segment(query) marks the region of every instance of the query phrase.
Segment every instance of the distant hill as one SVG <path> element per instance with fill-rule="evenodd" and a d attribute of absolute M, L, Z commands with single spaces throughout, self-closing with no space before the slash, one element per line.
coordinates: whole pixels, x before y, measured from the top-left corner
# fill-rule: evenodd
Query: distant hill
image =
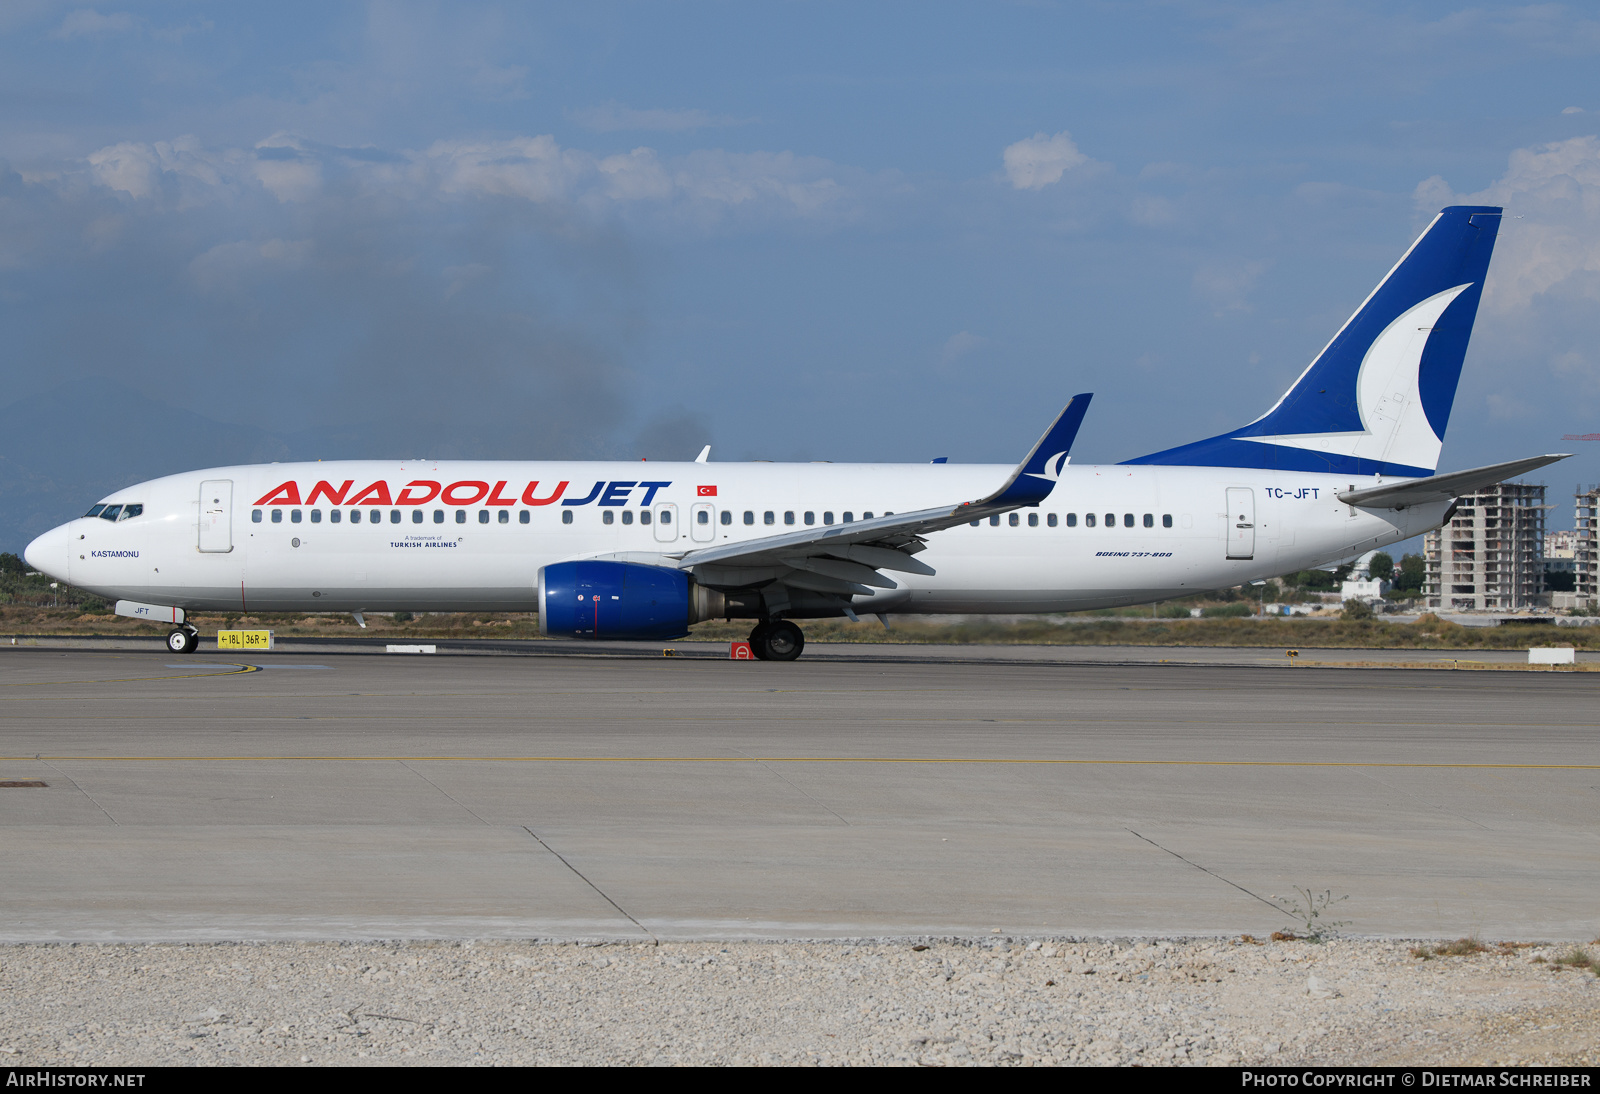
<path fill-rule="evenodd" d="M 228 424 L 160 403 L 124 387 L 99 381 L 74 381 L 0 408 L 0 551 L 20 552 L 34 536 L 83 512 L 100 497 L 135 482 L 210 465 L 288 460 L 293 441 L 256 429 Z"/>

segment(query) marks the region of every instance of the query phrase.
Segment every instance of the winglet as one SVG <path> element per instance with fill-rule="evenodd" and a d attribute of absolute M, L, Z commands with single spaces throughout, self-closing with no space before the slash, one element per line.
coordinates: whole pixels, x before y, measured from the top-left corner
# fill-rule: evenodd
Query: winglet
<path fill-rule="evenodd" d="M 1070 451 L 1093 395 L 1085 393 L 1074 396 L 1007 481 L 998 491 L 988 497 L 968 504 L 981 506 L 998 505 L 1012 506 L 1036 505 L 1048 497 L 1068 460 Z"/>

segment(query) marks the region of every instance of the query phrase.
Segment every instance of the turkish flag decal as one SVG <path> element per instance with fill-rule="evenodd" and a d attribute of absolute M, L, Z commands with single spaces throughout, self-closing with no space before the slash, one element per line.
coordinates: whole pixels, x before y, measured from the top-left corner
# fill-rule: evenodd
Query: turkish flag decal
<path fill-rule="evenodd" d="M 704 497 L 717 497 L 717 486 L 713 485 L 701 485 L 697 487 L 697 496 Z"/>

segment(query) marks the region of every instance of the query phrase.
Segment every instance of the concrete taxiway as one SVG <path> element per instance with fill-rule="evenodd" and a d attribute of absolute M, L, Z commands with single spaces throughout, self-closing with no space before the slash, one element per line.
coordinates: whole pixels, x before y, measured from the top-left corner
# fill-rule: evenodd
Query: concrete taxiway
<path fill-rule="evenodd" d="M 1600 927 L 1600 759 L 1593 675 L 1008 659 L 995 652 L 894 646 L 895 656 L 766 664 L 682 656 L 417 657 L 295 651 L 239 656 L 0 647 L 0 783 L 0 805 L 0 940 L 456 937 L 733 938 L 940 934 L 1258 934 L 1292 925 L 1274 902 L 1301 887 L 1348 897 L 1328 913 L 1351 933 L 1589 939 Z"/>

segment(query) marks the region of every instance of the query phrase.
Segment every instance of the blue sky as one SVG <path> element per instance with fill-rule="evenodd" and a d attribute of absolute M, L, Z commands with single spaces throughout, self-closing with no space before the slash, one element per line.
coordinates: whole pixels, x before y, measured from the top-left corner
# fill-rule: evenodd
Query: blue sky
<path fill-rule="evenodd" d="M 1600 432 L 1600 21 L 1585 6 L 1370 3 L 794 4 L 53 4 L 15 0 L 0 10 L 0 314 L 6 399 L 25 400 L 72 381 L 112 385 L 158 404 L 282 439 L 282 458 L 363 455 L 689 457 L 708 441 L 718 459 L 1015 460 L 1072 392 L 1097 392 L 1076 458 L 1111 461 L 1173 446 L 1252 419 L 1273 402 L 1441 205 L 1462 200 L 1508 204 L 1509 211 L 1444 449 L 1447 468 L 1561 449 L 1561 434 Z M 170 460 L 174 439 L 143 421 L 114 450 L 127 475 Z M 1598 444 L 1548 474 L 1558 494 L 1600 477 Z M 209 436 L 182 464 L 228 463 L 229 444 Z M 51 453 L 6 448 L 0 456 L 48 476 Z"/>

